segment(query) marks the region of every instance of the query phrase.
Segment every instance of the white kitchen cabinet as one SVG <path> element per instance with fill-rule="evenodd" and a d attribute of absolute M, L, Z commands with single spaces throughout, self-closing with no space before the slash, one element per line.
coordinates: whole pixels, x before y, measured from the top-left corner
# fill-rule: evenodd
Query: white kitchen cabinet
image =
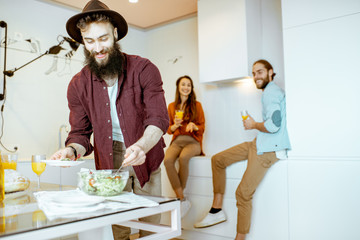
<path fill-rule="evenodd" d="M 359 90 L 355 87 L 359 81 L 357 70 L 360 64 L 360 31 L 356 27 L 360 21 L 360 13 L 312 23 L 303 22 L 303 25 L 284 30 L 284 47 L 286 86 L 286 97 L 288 128 L 293 149 L 288 156 L 320 158 L 360 157 L 359 137 L 360 127 L 358 123 L 360 112 L 359 104 L 360 100 Z M 346 125 L 342 118 L 336 116 L 336 110 L 342 116 L 346 116 Z M 315 119 L 322 124 L 314 124 Z"/>
<path fill-rule="evenodd" d="M 252 63 L 260 58 L 262 42 L 261 37 L 261 7 L 260 0 L 198 0 L 198 26 L 199 60 L 199 68 L 200 82 L 207 83 L 240 79 L 246 77 L 251 76 L 251 71 Z"/>
<path fill-rule="evenodd" d="M 308 161 L 293 160 L 288 162 L 289 170 L 289 204 L 290 232 L 289 239 L 294 240 L 316 240 L 325 239 L 330 240 L 343 239 L 351 240 L 360 239 L 359 222 L 360 210 L 359 206 L 360 198 L 360 183 L 359 179 L 360 163 L 359 159 L 355 160 L 350 160 L 346 159 L 327 160 L 308 159 Z"/>

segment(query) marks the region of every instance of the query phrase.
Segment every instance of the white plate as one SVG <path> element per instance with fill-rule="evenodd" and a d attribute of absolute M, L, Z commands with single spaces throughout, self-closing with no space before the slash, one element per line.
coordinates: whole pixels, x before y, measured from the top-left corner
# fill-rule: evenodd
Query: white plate
<path fill-rule="evenodd" d="M 14 199 L 25 195 L 29 193 L 27 190 L 23 190 L 25 191 L 20 191 L 9 193 L 5 193 L 5 200 L 10 199 Z"/>
<path fill-rule="evenodd" d="M 43 162 L 49 165 L 50 166 L 58 166 L 67 167 L 76 166 L 85 162 L 86 161 L 69 161 L 53 160 L 41 160 L 41 162 Z"/>
<path fill-rule="evenodd" d="M 64 206 L 69 207 L 76 207 L 89 206 L 97 204 L 102 202 L 105 201 L 105 198 L 99 197 L 81 196 L 75 195 L 69 194 L 71 195 L 58 196 L 51 199 L 53 203 Z"/>

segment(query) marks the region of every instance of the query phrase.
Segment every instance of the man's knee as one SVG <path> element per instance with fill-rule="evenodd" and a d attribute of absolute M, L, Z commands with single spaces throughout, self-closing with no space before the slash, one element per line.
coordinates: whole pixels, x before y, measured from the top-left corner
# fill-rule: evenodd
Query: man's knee
<path fill-rule="evenodd" d="M 253 196 L 255 192 L 255 190 L 251 188 L 246 184 L 242 183 L 240 183 L 240 184 L 236 191 L 236 197 L 237 201 L 248 201 L 252 200 Z"/>
<path fill-rule="evenodd" d="M 214 166 L 222 168 L 224 167 L 223 160 L 223 156 L 222 158 L 221 154 L 216 154 L 212 156 L 211 160 L 212 166 Z"/>

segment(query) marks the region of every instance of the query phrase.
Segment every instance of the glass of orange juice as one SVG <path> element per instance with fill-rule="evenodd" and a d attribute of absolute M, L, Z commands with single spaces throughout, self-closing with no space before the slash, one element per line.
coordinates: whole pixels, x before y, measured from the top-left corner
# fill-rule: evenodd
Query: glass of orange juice
<path fill-rule="evenodd" d="M 18 155 L 16 154 L 12 154 L 8 153 L 10 154 L 2 154 L 1 159 L 2 157 L 3 168 L 6 169 L 11 169 L 15 170 L 17 169 L 17 165 Z"/>
<path fill-rule="evenodd" d="M 179 119 L 183 119 L 183 117 L 184 111 L 182 110 L 175 110 L 175 116 Z"/>
<path fill-rule="evenodd" d="M 40 191 L 40 175 L 45 171 L 46 163 L 42 162 L 42 160 L 46 160 L 46 155 L 32 155 L 32 161 L 31 159 L 32 165 L 32 170 L 37 174 L 38 178 L 38 188 Z"/>
<path fill-rule="evenodd" d="M 241 113 L 242 119 L 245 120 L 249 117 L 248 116 L 247 110 L 242 110 Z"/>

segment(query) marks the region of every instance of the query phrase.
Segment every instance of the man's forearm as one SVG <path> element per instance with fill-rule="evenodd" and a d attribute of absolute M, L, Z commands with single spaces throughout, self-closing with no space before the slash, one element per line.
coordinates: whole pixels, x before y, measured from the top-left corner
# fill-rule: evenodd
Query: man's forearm
<path fill-rule="evenodd" d="M 265 122 L 255 122 L 255 124 L 254 128 L 262 132 L 269 133 L 269 131 L 265 128 L 264 123 Z"/>
<path fill-rule="evenodd" d="M 148 125 L 150 126 L 147 126 L 142 137 L 134 144 L 138 146 L 146 153 L 152 149 L 158 142 L 162 136 L 163 135 L 163 131 L 159 128 L 153 125 Z"/>

